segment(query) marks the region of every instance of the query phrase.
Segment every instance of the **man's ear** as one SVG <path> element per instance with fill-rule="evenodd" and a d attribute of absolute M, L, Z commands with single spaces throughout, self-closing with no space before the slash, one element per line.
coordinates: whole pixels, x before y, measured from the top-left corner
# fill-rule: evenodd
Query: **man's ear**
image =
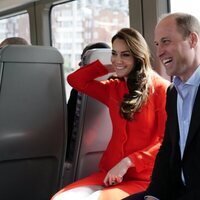
<path fill-rule="evenodd" d="M 197 33 L 195 32 L 191 32 L 189 38 L 191 47 L 194 47 L 192 48 L 196 47 L 197 42 L 198 44 L 199 38 L 199 37 Z"/>

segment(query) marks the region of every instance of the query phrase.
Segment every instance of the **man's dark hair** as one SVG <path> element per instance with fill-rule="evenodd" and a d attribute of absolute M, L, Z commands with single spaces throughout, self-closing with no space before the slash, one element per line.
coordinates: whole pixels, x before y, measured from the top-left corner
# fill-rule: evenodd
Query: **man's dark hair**
<path fill-rule="evenodd" d="M 91 43 L 86 46 L 83 50 L 82 54 L 81 55 L 81 59 L 82 59 L 86 51 L 93 49 L 104 48 L 109 48 L 110 50 L 110 46 L 107 44 L 103 42 L 99 42 L 95 43 Z"/>

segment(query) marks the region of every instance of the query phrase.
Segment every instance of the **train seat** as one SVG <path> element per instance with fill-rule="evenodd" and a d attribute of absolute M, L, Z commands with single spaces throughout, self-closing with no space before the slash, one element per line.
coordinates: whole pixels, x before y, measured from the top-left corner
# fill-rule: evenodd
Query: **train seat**
<path fill-rule="evenodd" d="M 83 94 L 81 103 L 80 108 L 80 117 L 78 125 L 76 146 L 75 150 L 73 164 L 66 163 L 65 175 L 64 180 L 63 186 L 86 176 L 98 170 L 98 164 L 102 155 L 105 150 L 110 139 L 112 130 L 112 126 L 111 121 L 109 115 L 108 108 L 100 102 L 91 97 L 87 96 Z M 111 53 L 111 49 L 95 49 L 89 50 L 86 53 L 85 63 L 87 64 L 98 59 L 105 64 L 110 64 Z M 108 78 L 111 74 L 98 78 L 104 80 Z"/>
<path fill-rule="evenodd" d="M 60 188 L 61 184 L 62 175 L 66 145 L 66 104 L 64 80 L 62 65 L 63 61 L 61 54 L 55 48 L 51 47 L 24 45 L 9 45 L 0 50 L 0 198 L 6 200 L 16 199 L 39 200 L 49 200 L 52 195 Z"/>

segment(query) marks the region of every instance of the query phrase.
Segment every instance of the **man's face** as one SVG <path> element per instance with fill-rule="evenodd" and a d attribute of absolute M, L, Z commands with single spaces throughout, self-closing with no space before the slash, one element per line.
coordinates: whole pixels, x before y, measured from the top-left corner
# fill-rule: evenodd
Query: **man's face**
<path fill-rule="evenodd" d="M 157 55 L 161 62 L 164 66 L 168 75 L 171 76 L 178 76 L 183 80 L 188 78 L 189 73 L 193 58 L 194 58 L 193 47 L 192 49 L 191 44 L 190 37 L 184 38 L 182 34 L 178 32 L 176 23 L 175 19 L 171 17 L 167 17 L 159 22 L 155 29 L 155 43 L 156 47 Z"/>

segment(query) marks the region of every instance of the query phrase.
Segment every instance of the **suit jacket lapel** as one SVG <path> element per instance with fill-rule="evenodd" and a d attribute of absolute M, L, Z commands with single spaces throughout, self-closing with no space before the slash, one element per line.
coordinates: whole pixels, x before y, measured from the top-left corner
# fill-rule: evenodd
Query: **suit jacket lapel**
<path fill-rule="evenodd" d="M 197 130 L 200 125 L 199 118 L 200 120 L 200 88 L 198 88 L 197 96 L 196 97 L 193 108 L 191 119 L 188 135 L 186 143 L 185 150 L 184 152 L 186 152 L 187 148 L 190 144 L 194 136 L 197 131 Z"/>
<path fill-rule="evenodd" d="M 178 123 L 177 106 L 177 92 L 174 86 L 172 84 L 169 90 L 170 90 L 170 93 L 168 101 L 167 99 L 168 105 L 168 113 L 167 111 L 168 116 L 167 116 L 171 121 L 170 123 L 174 125 L 171 128 L 170 126 L 171 131 L 170 131 L 172 134 L 172 143 L 173 141 L 174 145 L 178 143 L 176 142 L 179 142 L 179 127 Z"/>

